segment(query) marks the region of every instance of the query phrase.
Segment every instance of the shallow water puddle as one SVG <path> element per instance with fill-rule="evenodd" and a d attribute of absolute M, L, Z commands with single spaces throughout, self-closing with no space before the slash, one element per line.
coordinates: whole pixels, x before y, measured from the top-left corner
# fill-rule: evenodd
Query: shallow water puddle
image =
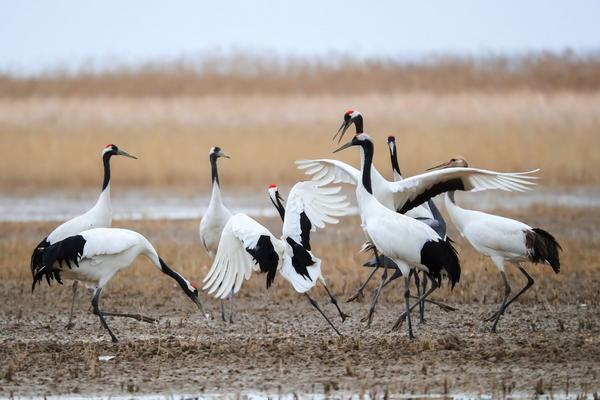
<path fill-rule="evenodd" d="M 576 187 L 572 188 L 541 188 L 534 191 L 522 193 L 512 193 L 497 191 L 487 191 L 476 193 L 459 193 L 457 197 L 459 203 L 465 207 L 483 210 L 491 210 L 499 208 L 528 208 L 536 205 L 570 207 L 600 208 L 600 187 Z M 163 193 L 143 190 L 130 190 L 125 192 L 120 191 L 113 195 L 112 202 L 115 219 L 143 220 L 148 219 L 200 219 L 209 203 L 209 196 L 167 196 Z M 13 196 L 4 194 L 0 195 L 0 222 L 50 221 L 63 221 L 85 212 L 95 203 L 98 194 L 95 190 L 82 193 L 65 194 L 61 193 L 46 193 L 29 196 Z M 224 201 L 232 211 L 245 213 L 254 217 L 276 217 L 277 215 L 266 194 L 258 191 L 234 195 L 224 195 Z M 353 189 L 343 191 L 355 205 Z M 442 205 L 444 197 L 438 196 L 435 203 Z M 359 211 L 354 206 L 350 211 L 354 215 Z"/>

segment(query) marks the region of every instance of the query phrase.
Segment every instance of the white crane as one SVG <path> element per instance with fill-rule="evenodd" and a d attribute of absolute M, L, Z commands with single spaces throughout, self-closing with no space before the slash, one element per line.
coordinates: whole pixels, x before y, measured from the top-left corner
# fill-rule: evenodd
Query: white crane
<path fill-rule="evenodd" d="M 410 304 L 409 273 L 414 268 L 424 271 L 432 278 L 432 288 L 418 299 L 415 305 L 428 296 L 441 284 L 442 270 L 446 273 L 453 287 L 460 279 L 460 264 L 455 250 L 450 242 L 441 238 L 432 228 L 414 219 L 390 209 L 383 205 L 374 197 L 371 176 L 371 171 L 374 152 L 373 142 L 367 134 L 362 133 L 355 136 L 353 140 L 334 151 L 337 152 L 352 146 L 360 146 L 361 162 L 361 174 L 360 181 L 357 185 L 356 193 L 363 229 L 369 240 L 381 253 L 391 259 L 401 271 L 404 278 L 404 295 L 409 338 L 414 339 L 410 314 L 411 308 Z"/>
<path fill-rule="evenodd" d="M 109 333 L 113 342 L 118 342 L 118 340 L 106 323 L 104 316 L 125 317 L 151 323 L 158 321 L 142 315 L 107 312 L 100 309 L 99 302 L 102 289 L 116 273 L 130 266 L 136 257 L 141 254 L 145 255 L 160 271 L 174 279 L 185 293 L 197 306 L 204 313 L 195 285 L 173 270 L 159 257 L 155 249 L 144 236 L 131 230 L 114 228 L 94 228 L 66 238 L 51 245 L 40 251 L 41 264 L 36 265 L 33 271 L 32 292 L 40 281 L 45 277 L 49 285 L 53 279 L 62 284 L 62 277 L 95 284 L 95 288 L 92 300 L 93 313 L 98 316 L 102 325 Z"/>
<path fill-rule="evenodd" d="M 111 178 L 110 161 L 111 157 L 118 155 L 135 159 L 137 158 L 120 149 L 115 144 L 109 144 L 104 147 L 101 155 L 103 164 L 104 174 L 101 193 L 95 205 L 85 213 L 69 220 L 65 222 L 56 228 L 45 238 L 37 245 L 32 254 L 30 267 L 33 275 L 35 270 L 42 267 L 42 253 L 47 247 L 56 243 L 68 237 L 88 229 L 104 227 L 105 228 L 111 227 L 112 223 L 112 210 L 110 192 L 110 182 Z M 72 321 L 74 304 L 77 290 L 77 281 L 75 281 L 72 287 L 73 291 L 69 317 L 66 327 L 68 330 L 73 326 Z"/>
<path fill-rule="evenodd" d="M 309 246 L 310 232 L 324 227 L 326 223 L 333 224 L 338 222 L 337 217 L 345 215 L 348 204 L 343 196 L 337 195 L 341 188 L 321 187 L 313 182 L 299 182 L 292 189 L 285 210 L 282 239 L 278 239 L 266 228 L 245 214 L 236 214 L 230 218 L 223 230 L 217 253 L 211 269 L 204 280 L 205 284 L 203 288 L 216 297 L 225 298 L 232 289 L 236 294 L 240 289 L 244 279 L 249 279 L 253 271 L 259 270 L 266 274 L 266 288 L 270 287 L 278 271 L 300 293 L 304 293 L 311 303 L 327 321 L 337 334 L 341 334 L 321 309 L 317 302 L 306 293 L 314 286 L 321 275 L 321 261 L 303 246 Z M 303 219 L 302 214 L 306 215 L 310 225 Z"/>
<path fill-rule="evenodd" d="M 478 211 L 461 208 L 455 203 L 454 190 L 445 194 L 445 203 L 450 218 L 461 234 L 473 247 L 478 252 L 489 257 L 498 269 L 505 287 L 503 300 L 498 311 L 491 316 L 488 321 L 494 320 L 491 330 L 495 332 L 499 320 L 506 310 L 508 306 L 529 289 L 534 283 L 533 279 L 522 266 L 521 262 L 548 263 L 557 274 L 560 270 L 559 251 L 562 247 L 551 234 L 541 228 L 533 228 L 519 221 Z M 505 271 L 505 261 L 513 264 L 527 278 L 527 284 L 514 297 L 509 300 L 511 289 Z M 467 161 L 462 158 L 453 158 L 447 163 L 438 166 L 439 168 L 452 167 L 468 167 Z"/>
<path fill-rule="evenodd" d="M 432 227 L 441 238 L 446 239 L 446 224 L 440 212 L 432 200 L 430 199 L 424 203 L 413 209 L 408 211 L 405 215 L 416 219 Z M 383 285 L 381 290 L 394 280 L 402 276 L 400 269 L 389 259 L 384 256 L 380 256 L 378 260 L 375 258 L 366 262 L 364 265 L 375 269 L 368 277 L 366 281 L 360 286 L 357 294 L 347 301 L 353 301 L 364 289 L 376 270 L 381 266 L 395 270 L 393 275 Z M 387 142 L 389 150 L 394 181 L 400 181 L 403 179 L 398 161 L 395 136 L 388 136 Z M 427 275 L 423 273 L 422 287 L 418 271 L 413 269 L 411 273 L 414 277 L 418 297 L 427 291 Z M 368 321 L 368 326 L 370 325 L 374 308 L 377 303 L 378 295 L 373 298 L 372 304 L 369 309 L 369 315 L 362 320 Z M 424 314 L 425 300 L 419 304 L 419 311 L 420 323 L 424 323 Z M 444 304 L 436 302 L 435 304 L 446 310 L 450 310 L 453 308 Z M 362 248 L 367 249 L 373 249 L 368 243 Z"/>
<path fill-rule="evenodd" d="M 199 225 L 199 232 L 200 240 L 207 252 L 212 261 L 217 253 L 220 238 L 224 227 L 232 215 L 228 208 L 223 204 L 218 173 L 217 162 L 219 157 L 230 158 L 219 146 L 213 146 L 209 153 L 209 159 L 211 167 L 211 175 L 212 191 L 209 205 Z M 234 295 L 232 291 L 229 296 L 230 304 L 229 322 L 233 324 L 234 302 Z M 221 316 L 223 321 L 226 321 L 223 299 L 220 300 L 221 308 Z"/>
<path fill-rule="evenodd" d="M 280 194 L 277 185 L 271 183 L 268 188 L 268 193 L 271 201 L 277 210 L 283 222 L 285 222 L 285 206 L 281 203 L 285 201 Z M 300 222 L 302 230 L 304 234 L 302 238 L 302 246 L 306 251 L 311 251 L 310 239 L 309 234 L 312 228 L 312 224 L 304 211 L 300 215 Z M 322 274 L 321 274 L 318 279 L 330 298 L 331 302 L 336 308 L 343 322 L 349 317 L 349 315 L 341 311 L 336 298 L 329 289 Z"/>

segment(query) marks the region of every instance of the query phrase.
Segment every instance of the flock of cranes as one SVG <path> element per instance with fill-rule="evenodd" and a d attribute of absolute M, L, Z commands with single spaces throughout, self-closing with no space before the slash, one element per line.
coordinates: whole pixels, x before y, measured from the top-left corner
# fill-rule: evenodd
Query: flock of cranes
<path fill-rule="evenodd" d="M 349 316 L 341 310 L 336 298 L 328 287 L 322 273 L 322 261 L 311 250 L 310 233 L 336 223 L 347 213 L 350 204 L 341 192 L 341 184 L 354 185 L 361 222 L 366 241 L 361 250 L 373 252 L 374 257 L 364 265 L 373 268 L 367 280 L 348 301 L 361 297 L 368 282 L 381 267 L 383 272 L 364 321 L 370 326 L 381 291 L 395 279 L 403 278 L 404 306 L 392 329 L 397 329 L 407 320 L 408 337 L 414 338 L 411 311 L 419 306 L 419 318 L 423 321 L 426 302 L 450 308 L 428 298 L 446 278 L 452 289 L 461 279 L 460 261 L 452 241 L 446 234 L 446 222 L 431 199 L 443 193 L 449 218 L 460 233 L 478 252 L 491 258 L 499 271 L 505 287 L 503 300 L 499 309 L 488 318 L 493 332 L 507 307 L 533 285 L 534 280 L 523 267 L 522 262 L 548 263 L 557 274 L 560 268 L 559 254 L 560 246 L 550 233 L 515 220 L 459 207 L 454 198 L 454 191 L 500 190 L 522 192 L 535 185 L 535 171 L 507 173 L 471 168 L 463 158 L 456 158 L 416 176 L 403 178 L 400 171 L 394 136 L 387 139 L 394 181 L 387 181 L 374 166 L 375 146 L 370 136 L 364 132 L 364 117 L 358 111 L 348 110 L 334 138 L 340 142 L 353 124 L 356 132 L 351 140 L 337 149 L 334 153 L 353 147 L 359 148 L 360 170 L 335 159 L 300 160 L 295 164 L 312 179 L 294 184 L 285 202 L 276 185 L 270 185 L 267 192 L 283 223 L 281 236 L 277 236 L 251 217 L 241 213 L 234 214 L 223 204 L 217 164 L 219 158 L 229 158 L 220 147 L 212 147 L 209 153 L 212 191 L 209 205 L 199 227 L 200 240 L 213 263 L 203 281 L 203 290 L 221 300 L 221 318 L 232 323 L 234 319 L 234 299 L 245 281 L 251 278 L 253 272 L 265 273 L 267 290 L 279 274 L 299 293 L 304 295 L 337 334 L 343 335 L 309 292 L 318 283 L 323 286 L 343 321 Z M 186 296 L 190 298 L 207 318 L 196 285 L 168 266 L 145 237 L 131 230 L 111 228 L 112 212 L 110 197 L 110 160 L 114 155 L 135 158 L 111 143 L 102 152 L 104 175 L 101 194 L 95 206 L 87 212 L 60 225 L 36 246 L 31 257 L 32 291 L 41 280 L 62 282 L 62 277 L 74 280 L 72 301 L 67 329 L 72 327 L 73 308 L 78 280 L 93 285 L 92 309 L 115 343 L 117 339 L 104 317 L 124 317 L 152 323 L 157 320 L 143 315 L 102 311 L 99 305 L 101 290 L 117 272 L 131 265 L 136 257 L 143 254 L 162 272 L 176 281 Z M 505 272 L 505 262 L 513 264 L 527 278 L 527 284 L 510 299 L 511 288 Z M 417 296 L 411 297 L 411 275 L 416 283 Z M 225 312 L 224 299 L 229 299 L 229 314 Z"/>

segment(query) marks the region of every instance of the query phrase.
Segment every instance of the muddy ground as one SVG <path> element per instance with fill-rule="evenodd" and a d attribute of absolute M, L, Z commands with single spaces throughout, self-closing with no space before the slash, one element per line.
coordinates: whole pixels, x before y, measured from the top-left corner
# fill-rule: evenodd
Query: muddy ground
<path fill-rule="evenodd" d="M 600 392 L 600 375 L 599 236 L 596 230 L 598 211 L 532 210 L 515 213 L 557 233 L 565 246 L 563 271 L 555 276 L 549 268 L 530 267 L 537 285 L 510 309 L 494 335 L 482 319 L 494 311 L 501 291 L 497 272 L 489 262 L 470 251 L 461 240 L 457 240 L 464 266 L 463 278 L 453 293 L 445 288 L 436 296 L 459 309 L 449 313 L 430 306 L 424 324 L 415 323 L 416 341 L 408 340 L 405 325 L 398 333 L 389 331 L 402 306 L 398 284 L 383 297 L 372 326 L 368 328 L 359 320 L 365 315 L 371 290 L 363 301 L 340 305 L 351 316 L 343 324 L 321 288 L 311 292 L 345 336 L 338 337 L 303 296 L 293 293 L 280 278 L 272 291 L 264 291 L 264 277 L 256 276 L 244 286 L 236 302 L 235 324 L 220 321 L 218 301 L 202 296 L 214 318 L 206 321 L 190 301 L 145 261 L 109 284 L 102 301 L 104 310 L 141 312 L 161 319 L 157 325 L 116 318 L 107 320 L 121 342 L 113 345 L 89 307 L 91 295 L 81 288 L 77 297 L 75 327 L 65 330 L 71 290 L 68 283 L 61 287 L 41 285 L 32 296 L 26 258 L 40 233 L 49 227 L 39 224 L 4 224 L 0 239 L 2 269 L 0 273 L 0 396 L 117 393 L 203 394 L 278 393 L 350 395 L 355 394 L 487 394 L 497 397 L 513 394 L 532 396 L 536 394 L 558 395 Z M 191 249 L 197 222 L 131 223 L 132 227 L 147 234 L 179 269 L 200 279 L 208 266 L 202 261 L 195 265 L 183 251 Z M 322 237 L 321 244 L 330 241 L 324 270 L 341 301 L 348 297 L 367 272 L 355 266 L 360 257 L 347 250 L 363 240 L 335 233 Z M 524 284 L 521 277 L 511 272 L 515 290 Z M 14 264 L 8 253 L 18 255 L 19 262 Z M 99 356 L 115 356 L 110 361 L 99 361 Z M 341 232 L 357 233 L 342 226 Z M 337 241 L 345 241 L 338 250 Z M 326 247 L 314 250 L 326 253 Z"/>

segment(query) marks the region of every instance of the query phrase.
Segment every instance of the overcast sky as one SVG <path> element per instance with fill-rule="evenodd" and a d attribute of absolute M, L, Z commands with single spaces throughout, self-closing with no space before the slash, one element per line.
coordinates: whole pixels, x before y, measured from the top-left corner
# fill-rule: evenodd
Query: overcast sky
<path fill-rule="evenodd" d="M 411 58 L 436 53 L 483 54 L 496 53 L 519 53 L 544 50 L 561 51 L 568 47 L 580 53 L 600 49 L 600 1 L 507 0 L 481 1 L 352 1 L 302 0 L 294 1 L 242 1 L 220 0 L 205 1 L 101 0 L 96 1 L 62 0 L 44 1 L 22 0 L 0 0 L 0 70 L 29 74 L 63 66 L 74 67 L 91 60 L 102 65 L 115 61 L 127 63 L 183 57 L 193 57 L 206 51 L 227 53 L 234 51 L 286 54 L 301 56 L 321 56 L 334 52 L 358 57 L 390 57 Z"/>

